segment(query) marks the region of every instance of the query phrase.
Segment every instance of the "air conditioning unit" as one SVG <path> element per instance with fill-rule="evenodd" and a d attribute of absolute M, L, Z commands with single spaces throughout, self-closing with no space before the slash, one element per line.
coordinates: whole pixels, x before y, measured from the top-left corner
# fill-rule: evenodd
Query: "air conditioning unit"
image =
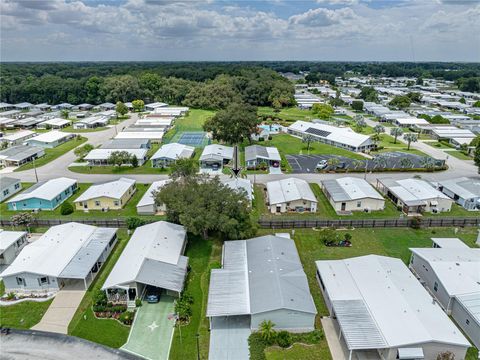
<path fill-rule="evenodd" d="M 432 213 L 436 213 L 435 214 L 439 212 L 440 211 L 436 208 L 432 208 Z"/>

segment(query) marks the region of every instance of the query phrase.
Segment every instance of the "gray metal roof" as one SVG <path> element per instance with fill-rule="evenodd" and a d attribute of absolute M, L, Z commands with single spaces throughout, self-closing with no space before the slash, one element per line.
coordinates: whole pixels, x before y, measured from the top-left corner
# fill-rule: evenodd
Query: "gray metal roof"
<path fill-rule="evenodd" d="M 480 197 L 480 179 L 463 177 L 459 178 L 451 179 L 448 180 L 440 181 L 439 184 L 450 191 L 464 199 L 476 198 Z"/>
<path fill-rule="evenodd" d="M 141 283 L 173 291 L 181 292 L 183 290 L 184 282 L 186 276 L 188 263 L 188 257 L 180 256 L 179 259 L 178 264 L 171 264 L 147 258 L 146 257 L 135 280 Z"/>
<path fill-rule="evenodd" d="M 335 202 L 355 200 L 367 198 L 382 200 L 384 199 L 366 180 L 352 177 L 344 177 L 342 178 L 322 181 L 323 186 Z"/>
<path fill-rule="evenodd" d="M 16 146 L 8 148 L 4 150 L 0 151 L 0 158 L 4 158 L 10 161 L 21 161 L 32 156 L 36 155 L 40 153 L 44 153 L 43 149 L 39 147 L 33 146 L 19 145 L 21 146 Z"/>
<path fill-rule="evenodd" d="M 147 139 L 112 139 L 102 144 L 100 148 L 105 149 L 137 149 L 147 147 L 151 140 Z"/>
<path fill-rule="evenodd" d="M 110 240 L 115 236 L 117 229 L 115 228 L 97 228 L 90 237 L 90 239 L 83 248 L 82 246 L 59 275 L 60 278 L 71 278 L 82 279 L 86 278 L 92 268 L 98 260 L 100 256 L 107 246 Z"/>
<path fill-rule="evenodd" d="M 275 160 L 280 161 L 281 159 L 277 149 L 273 147 L 268 148 L 263 146 L 256 145 L 252 145 L 245 148 L 245 160 L 248 161 L 254 160 L 258 158 L 266 159 L 271 160 Z"/>
<path fill-rule="evenodd" d="M 476 292 L 478 293 L 460 295 L 456 296 L 457 299 L 464 308 L 466 309 L 479 325 L 480 325 L 480 292 Z"/>
<path fill-rule="evenodd" d="M 14 184 L 19 183 L 20 181 L 19 179 L 8 177 L 2 176 L 0 180 L 0 190 L 6 189 L 7 188 Z"/>

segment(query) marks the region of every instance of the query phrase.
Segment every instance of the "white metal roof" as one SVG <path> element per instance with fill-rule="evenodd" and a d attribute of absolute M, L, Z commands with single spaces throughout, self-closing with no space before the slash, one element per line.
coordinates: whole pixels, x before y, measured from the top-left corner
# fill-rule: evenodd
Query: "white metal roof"
<path fill-rule="evenodd" d="M 461 178 L 450 179 L 439 181 L 439 185 L 455 194 L 464 199 L 480 198 L 480 179 L 474 178 L 461 177 Z"/>
<path fill-rule="evenodd" d="M 350 259 L 317 261 L 316 265 L 335 311 L 339 303 L 342 313 L 350 314 L 349 321 L 343 321 L 342 331 L 349 340 L 347 344 L 353 349 L 377 348 L 378 344 L 372 344 L 372 337 L 378 339 L 379 332 L 384 340 L 387 347 L 406 347 L 410 345 L 431 342 L 436 342 L 469 347 L 469 343 L 466 339 L 432 298 L 400 259 L 391 258 L 374 255 L 369 255 Z M 370 317 L 372 321 L 370 329 L 364 328 L 366 320 Z M 359 303 L 363 307 L 363 311 L 358 310 Z M 363 327 L 364 331 L 357 331 Z M 351 305 L 352 312 L 348 310 Z M 358 317 L 351 313 L 357 313 Z"/>
<path fill-rule="evenodd" d="M 433 242 L 439 246 L 441 248 L 469 248 L 463 241 L 458 238 L 431 238 Z"/>
<path fill-rule="evenodd" d="M 128 152 L 131 156 L 135 155 L 138 159 L 144 159 L 148 151 L 148 149 L 141 148 L 139 149 L 104 149 L 99 148 L 91 150 L 84 158 L 86 160 L 107 160 L 113 152 L 119 152 L 124 151 Z"/>
<path fill-rule="evenodd" d="M 176 143 L 171 143 L 162 145 L 160 149 L 151 157 L 151 160 L 164 158 L 165 159 L 176 160 L 182 158 L 189 158 L 194 154 L 195 148 L 187 145 Z"/>
<path fill-rule="evenodd" d="M 234 148 L 218 144 L 212 144 L 205 146 L 205 147 L 200 157 L 200 160 L 218 159 L 221 160 L 226 159 L 230 160 L 233 158 L 233 154 Z"/>
<path fill-rule="evenodd" d="M 281 157 L 277 148 L 275 147 L 266 147 L 258 145 L 252 145 L 245 148 L 245 160 L 247 161 L 254 160 L 259 158 L 274 161 L 281 161 Z"/>
<path fill-rule="evenodd" d="M 90 187 L 75 200 L 75 203 L 89 200 L 97 198 L 104 197 L 115 199 L 119 199 L 127 192 L 130 187 L 137 182 L 133 179 L 122 177 L 117 180 L 104 183 L 91 185 Z"/>
<path fill-rule="evenodd" d="M 317 202 L 316 198 L 308 183 L 304 179 L 293 178 L 289 178 L 275 181 L 271 181 L 266 184 L 268 196 L 268 200 L 270 204 L 278 204 L 298 200 L 305 200 Z"/>
<path fill-rule="evenodd" d="M 25 190 L 21 193 L 10 199 L 8 202 L 14 202 L 21 201 L 26 199 L 37 198 L 47 200 L 51 200 L 70 187 L 77 183 L 76 180 L 64 177 L 60 177 L 43 182 L 40 182 Z"/>
<path fill-rule="evenodd" d="M 26 130 L 22 130 L 10 134 L 0 139 L 1 140 L 10 141 L 14 141 L 21 140 L 21 139 L 29 137 L 35 134 L 35 132 L 34 131 Z"/>
<path fill-rule="evenodd" d="M 156 140 L 160 140 L 163 138 L 164 132 L 162 131 L 131 131 L 127 132 L 121 132 L 114 138 L 117 139 L 145 139 Z"/>
<path fill-rule="evenodd" d="M 38 125 L 45 125 L 58 126 L 62 126 L 70 123 L 70 121 L 65 119 L 59 118 L 52 118 L 54 119 L 49 119 L 45 121 Z"/>
<path fill-rule="evenodd" d="M 136 125 L 141 126 L 151 126 L 166 127 L 171 125 L 173 121 L 174 118 L 164 118 L 148 117 L 148 118 L 136 120 L 138 121 L 134 124 Z"/>
<path fill-rule="evenodd" d="M 478 293 L 469 294 L 457 295 L 456 297 L 457 299 L 467 311 L 468 311 L 478 324 L 480 324 L 480 292 L 476 292 Z"/>
<path fill-rule="evenodd" d="M 421 125 L 428 124 L 430 123 L 426 120 L 421 118 L 411 117 L 399 117 L 393 120 L 399 124 L 400 125 Z"/>
<path fill-rule="evenodd" d="M 139 227 L 135 231 L 114 267 L 105 282 L 102 288 L 121 287 L 129 284 L 134 281 L 140 281 L 139 276 L 143 279 L 148 279 L 166 277 L 172 277 L 177 279 L 178 271 L 186 273 L 186 263 L 182 253 L 186 240 L 186 232 L 183 226 L 163 221 L 159 221 Z M 159 264 L 152 266 L 150 264 L 143 268 L 144 264 L 147 260 L 163 264 Z M 166 272 L 157 272 L 153 269 L 161 268 Z M 183 279 L 182 277 L 181 284 L 176 284 L 177 288 L 180 285 L 183 287 Z M 154 271 L 154 273 L 143 274 L 144 271 L 149 272 Z"/>
<path fill-rule="evenodd" d="M 103 238 L 103 236 L 98 236 L 97 230 L 107 235 L 107 244 L 117 229 L 109 228 L 99 228 L 94 226 L 72 222 L 60 225 L 52 226 L 36 241 L 24 247 L 12 264 L 0 275 L 4 277 L 25 272 L 56 277 L 58 277 L 71 262 L 72 260 L 76 259 L 87 265 L 98 260 L 98 255 L 95 259 L 91 259 L 89 255 L 81 250 L 88 247 L 92 240 Z M 83 274 L 85 270 L 90 270 L 92 265 L 88 269 L 84 268 L 76 269 Z M 81 252 L 83 255 L 79 256 Z"/>
<path fill-rule="evenodd" d="M 29 139 L 26 141 L 28 142 L 32 141 L 35 142 L 52 143 L 72 136 L 72 134 L 56 130 L 52 130 L 44 133 L 39 134 L 39 135 Z"/>
<path fill-rule="evenodd" d="M 381 200 L 385 200 L 365 179 L 350 177 L 343 177 L 336 179 L 323 181 L 322 183 L 326 190 L 331 196 L 334 201 L 345 201 L 362 199 L 369 198 Z"/>
<path fill-rule="evenodd" d="M 324 124 L 301 121 L 297 121 L 287 128 L 294 131 L 295 131 L 320 137 L 331 141 L 337 143 L 348 145 L 353 147 L 357 147 L 371 143 L 370 136 L 357 133 L 348 127 L 337 127 Z"/>
<path fill-rule="evenodd" d="M 151 108 L 155 109 L 161 107 L 167 107 L 168 105 L 168 104 L 161 102 L 153 102 L 155 103 L 150 103 L 145 105 L 145 107 Z"/>
<path fill-rule="evenodd" d="M 153 114 L 171 115 L 178 116 L 185 112 L 189 110 L 189 108 L 187 107 L 157 107 L 156 109 L 155 107 Z"/>
<path fill-rule="evenodd" d="M 6 231 L 2 229 L 0 229 L 0 254 L 4 252 L 7 249 L 19 239 L 27 234 L 25 231 Z"/>
<path fill-rule="evenodd" d="M 252 201 L 253 197 L 253 187 L 252 183 L 249 179 L 239 178 L 233 178 L 235 179 L 231 179 L 224 182 L 225 185 L 234 190 L 240 191 L 240 190 L 245 192 L 247 197 L 249 201 Z"/>
<path fill-rule="evenodd" d="M 459 248 L 446 247 L 448 248 L 411 248 L 412 253 L 428 262 L 449 295 L 451 296 L 474 293 L 480 293 L 480 249 L 457 247 Z"/>
<path fill-rule="evenodd" d="M 144 194 L 140 200 L 137 205 L 137 208 L 140 207 L 152 205 L 154 204 L 155 200 L 153 196 L 153 192 L 158 191 L 169 182 L 172 180 L 168 179 L 165 179 L 167 180 L 161 180 L 153 182 Z"/>
<path fill-rule="evenodd" d="M 424 180 L 416 179 L 405 179 L 399 180 L 385 179 L 379 180 L 390 189 L 389 190 L 399 198 L 407 205 L 413 205 L 422 203 L 425 204 L 427 200 L 438 199 L 450 199 L 449 197 L 436 189 Z"/>

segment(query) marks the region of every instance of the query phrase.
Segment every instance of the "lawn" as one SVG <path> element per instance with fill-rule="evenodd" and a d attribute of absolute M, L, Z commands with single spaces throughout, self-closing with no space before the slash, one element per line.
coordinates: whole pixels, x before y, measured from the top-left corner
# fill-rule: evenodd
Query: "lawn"
<path fill-rule="evenodd" d="M 429 146 L 445 150 L 450 150 L 454 147 L 448 145 L 443 142 L 435 141 L 427 141 L 423 143 L 430 145 Z"/>
<path fill-rule="evenodd" d="M 0 307 L 0 327 L 9 327 L 19 329 L 28 329 L 37 324 L 41 319 L 53 300 L 49 300 L 44 302 L 37 302 L 29 301 L 9 306 L 4 306 Z"/>
<path fill-rule="evenodd" d="M 61 215 L 61 205 L 52 211 L 42 211 L 34 215 L 36 218 L 43 219 L 58 219 L 75 221 L 77 219 L 96 219 L 100 218 L 105 219 L 117 219 L 131 217 L 137 217 L 147 220 L 149 219 L 158 221 L 164 218 L 160 216 L 153 216 L 137 215 L 136 210 L 136 205 L 144 194 L 150 185 L 151 184 L 137 184 L 137 189 L 135 193 L 122 210 L 111 210 L 107 212 L 103 212 L 98 210 L 91 210 L 87 212 L 75 210 L 71 215 Z M 77 192 L 72 197 L 67 200 L 73 204 L 73 201 L 81 195 L 92 184 L 83 183 L 79 183 Z M 11 211 L 7 209 L 7 205 L 5 202 L 0 205 L 0 218 L 7 219 L 19 211 Z M 28 183 L 21 183 L 24 189 L 29 187 L 34 184 Z"/>
<path fill-rule="evenodd" d="M 397 138 L 397 142 L 395 143 L 394 137 L 386 134 L 381 134 L 380 136 L 381 140 L 378 145 L 380 147 L 384 147 L 380 150 L 372 153 L 393 152 L 401 152 L 423 156 L 428 156 L 419 150 L 411 148 L 409 151 L 406 144 L 402 142 Z"/>
<path fill-rule="evenodd" d="M 70 133 L 87 133 L 103 131 L 104 131 L 110 128 L 107 127 L 99 127 L 93 128 L 79 129 L 75 129 L 74 130 L 73 125 L 68 125 L 70 126 L 61 129 L 61 131 L 67 132 Z"/>
<path fill-rule="evenodd" d="M 265 115 L 279 118 L 287 121 L 306 120 L 308 121 L 312 119 L 318 117 L 313 114 L 311 110 L 305 109 L 301 109 L 296 107 L 284 108 L 279 112 L 275 112 L 273 108 L 269 107 L 258 107 L 257 112 L 258 115 Z"/>
<path fill-rule="evenodd" d="M 56 159 L 64 154 L 68 152 L 87 141 L 87 139 L 83 137 L 75 138 L 69 141 L 54 148 L 50 149 L 45 149 L 45 155 L 39 159 L 35 160 L 35 166 L 38 167 L 42 166 Z M 20 171 L 28 170 L 33 168 L 33 162 L 28 163 L 23 165 L 14 170 L 15 172 Z"/>
<path fill-rule="evenodd" d="M 474 158 L 470 157 L 462 152 L 457 150 L 453 150 L 451 151 L 445 151 L 446 154 L 454 157 L 461 160 L 474 160 L 472 159 Z"/>
<path fill-rule="evenodd" d="M 209 337 L 209 325 L 208 320 L 205 315 L 208 296 L 210 269 L 220 267 L 221 255 L 221 243 L 217 240 L 204 240 L 198 237 L 194 237 L 189 234 L 189 241 L 185 255 L 189 257 L 189 265 L 191 269 L 186 280 L 185 291 L 195 298 L 192 307 L 192 315 L 189 324 L 175 329 L 169 358 L 172 360 L 197 360 L 196 334 L 199 334 L 200 359 L 208 359 Z"/>
<path fill-rule="evenodd" d="M 187 115 L 175 120 L 175 126 L 166 133 L 163 138 L 163 143 L 168 143 L 176 134 L 180 132 L 191 131 L 203 131 L 203 125 L 206 120 L 214 115 L 215 111 L 196 109 L 190 109 Z"/>
<path fill-rule="evenodd" d="M 331 359 L 330 349 L 329 351 L 328 344 L 324 338 L 319 344 L 311 345 L 307 345 L 295 343 L 291 347 L 287 349 L 283 349 L 277 346 L 268 348 L 265 350 L 266 360 L 283 360 L 287 359 L 304 360 L 315 360 L 320 359 L 324 360 Z"/>
<path fill-rule="evenodd" d="M 99 273 L 88 289 L 68 327 L 68 334 L 82 338 L 114 348 L 118 348 L 124 344 L 127 340 L 130 329 L 130 327 L 126 326 L 115 320 L 109 319 L 96 319 L 91 308 L 93 301 L 92 299 L 95 292 L 100 289 L 129 240 L 126 230 L 118 230 L 118 241 Z"/>

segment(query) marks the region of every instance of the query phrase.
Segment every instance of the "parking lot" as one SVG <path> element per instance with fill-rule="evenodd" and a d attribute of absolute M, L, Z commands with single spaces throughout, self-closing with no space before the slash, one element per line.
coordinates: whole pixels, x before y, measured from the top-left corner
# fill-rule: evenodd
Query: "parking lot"
<path fill-rule="evenodd" d="M 425 157 L 419 155 L 400 152 L 387 152 L 376 155 L 373 159 L 356 160 L 346 157 L 331 155 L 286 155 L 286 158 L 292 169 L 292 173 L 306 173 L 315 172 L 317 164 L 322 160 L 327 160 L 334 158 L 338 158 L 338 164 L 326 167 L 321 171 L 333 171 L 337 169 L 358 171 L 367 169 L 367 171 L 381 171 L 387 169 L 397 169 L 399 170 L 413 168 L 417 169 L 426 167 Z M 443 160 L 434 160 L 435 166 L 439 167 L 443 166 Z"/>

